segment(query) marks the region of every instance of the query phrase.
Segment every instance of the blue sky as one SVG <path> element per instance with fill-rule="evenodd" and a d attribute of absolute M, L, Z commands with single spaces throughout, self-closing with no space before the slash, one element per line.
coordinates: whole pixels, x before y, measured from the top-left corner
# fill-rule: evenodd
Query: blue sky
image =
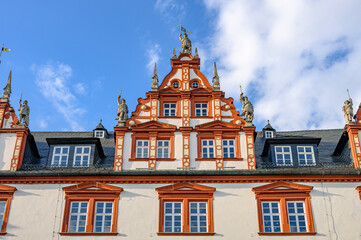
<path fill-rule="evenodd" d="M 342 128 L 344 123 L 341 107 L 347 97 L 346 88 L 350 89 L 356 110 L 361 100 L 361 87 L 359 83 L 361 55 L 361 31 L 359 27 L 361 7 L 360 1 L 347 1 L 341 4 L 337 1 L 260 1 L 175 1 L 169 0 L 143 1 L 24 1 L 2 0 L 2 7 L 7 9 L 0 14 L 1 27 L 0 42 L 13 50 L 9 53 L 5 52 L 1 55 L 0 76 L 0 87 L 5 86 L 9 71 L 13 70 L 11 105 L 17 110 L 20 93 L 23 89 L 23 99 L 27 99 L 31 108 L 30 129 L 34 131 L 45 131 L 68 130 L 73 131 L 92 130 L 102 118 L 106 128 L 111 129 L 116 125 L 116 99 L 121 89 L 130 111 L 134 111 L 138 97 L 145 97 L 145 92 L 150 90 L 153 64 L 157 61 L 159 79 L 163 79 L 170 70 L 170 59 L 173 49 L 180 50 L 178 36 L 180 23 L 190 31 L 193 48 L 197 47 L 202 61 L 201 69 L 211 81 L 213 61 L 217 61 L 222 88 L 228 96 L 234 97 L 236 106 L 240 109 L 238 85 L 242 84 L 246 93 L 254 104 L 256 111 L 255 123 L 259 131 L 269 118 L 276 129 L 285 130 L 316 128 Z"/>

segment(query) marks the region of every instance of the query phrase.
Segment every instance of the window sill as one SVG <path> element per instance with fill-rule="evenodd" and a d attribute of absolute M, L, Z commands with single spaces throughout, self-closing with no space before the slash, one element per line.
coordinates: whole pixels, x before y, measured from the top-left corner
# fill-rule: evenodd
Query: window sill
<path fill-rule="evenodd" d="M 276 233 L 272 232 L 274 233 L 269 232 L 271 233 L 265 232 L 258 232 L 259 235 L 268 236 L 290 236 L 307 235 L 315 235 L 318 233 L 314 232 L 278 232 Z"/>
<path fill-rule="evenodd" d="M 229 161 L 241 161 L 245 159 L 241 158 L 219 158 L 221 159 L 215 158 L 195 158 L 195 161 L 214 161 L 218 160 Z"/>
<path fill-rule="evenodd" d="M 157 118 L 173 118 L 177 119 L 177 118 L 181 119 L 183 117 L 179 116 L 160 116 Z"/>
<path fill-rule="evenodd" d="M 61 232 L 58 234 L 66 236 L 116 236 L 119 234 L 116 232 L 99 233 L 91 232 Z"/>
<path fill-rule="evenodd" d="M 212 236 L 216 234 L 214 232 L 200 233 L 184 232 L 177 233 L 169 232 L 170 233 L 166 232 L 158 232 L 157 235 L 160 236 Z"/>
<path fill-rule="evenodd" d="M 6 232 L 0 232 L 1 237 L 2 235 L 6 235 L 8 233 Z"/>
<path fill-rule="evenodd" d="M 129 158 L 128 161 L 147 161 L 151 160 L 162 161 L 174 161 L 177 159 L 175 158 L 158 158 L 154 159 L 146 158 Z"/>
<path fill-rule="evenodd" d="M 193 115 L 195 116 L 191 116 L 191 118 L 207 118 L 205 119 L 209 118 L 213 118 L 213 116 L 197 116 Z"/>

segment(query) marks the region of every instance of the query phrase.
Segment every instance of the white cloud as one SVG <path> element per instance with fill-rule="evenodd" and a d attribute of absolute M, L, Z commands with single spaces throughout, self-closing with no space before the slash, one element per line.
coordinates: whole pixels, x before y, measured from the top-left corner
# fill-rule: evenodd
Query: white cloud
<path fill-rule="evenodd" d="M 234 96 L 238 95 L 238 85 L 242 84 L 243 88 L 255 107 L 256 124 L 263 127 L 265 120 L 270 119 L 273 126 L 279 130 L 317 128 L 342 128 L 345 123 L 341 109 L 344 101 L 347 97 L 346 89 L 349 88 L 354 101 L 354 107 L 356 111 L 361 98 L 361 90 L 359 82 L 361 55 L 361 29 L 358 25 L 361 21 L 361 1 L 295 1 L 282 0 L 266 1 L 230 1 L 204 0 L 208 10 L 216 12 L 215 30 L 211 37 L 209 49 L 213 58 L 218 59 L 219 72 L 222 89 Z"/>
<path fill-rule="evenodd" d="M 153 73 L 154 68 L 154 64 L 159 62 L 160 58 L 161 49 L 159 44 L 154 44 L 152 48 L 148 50 L 147 49 L 147 54 L 148 62 L 146 66 L 148 71 L 151 73 Z"/>
<path fill-rule="evenodd" d="M 74 91 L 79 94 L 82 95 L 84 95 L 86 92 L 86 87 L 84 83 L 78 83 L 74 85 Z"/>
<path fill-rule="evenodd" d="M 70 129 L 74 131 L 82 131 L 85 129 L 80 122 L 81 115 L 86 111 L 78 105 L 78 101 L 77 99 L 68 85 L 68 79 L 70 79 L 72 75 L 72 68 L 68 65 L 60 63 L 54 64 L 47 64 L 38 66 L 33 64 L 32 69 L 36 78 L 36 83 L 40 91 L 45 98 L 50 101 L 58 112 L 62 115 L 65 120 L 69 125 Z"/>
<path fill-rule="evenodd" d="M 48 125 L 47 121 L 46 121 L 42 119 L 42 120 L 39 121 L 39 125 L 41 129 L 46 129 Z"/>
<path fill-rule="evenodd" d="M 186 9 L 187 4 L 183 1 L 169 0 L 157 0 L 155 6 L 155 10 L 157 10 L 161 15 L 161 16 L 164 20 L 166 22 L 170 24 L 170 26 L 179 26 L 179 22 L 180 24 L 184 18 L 186 14 L 185 8 Z M 176 29 L 174 27 L 173 31 Z"/>

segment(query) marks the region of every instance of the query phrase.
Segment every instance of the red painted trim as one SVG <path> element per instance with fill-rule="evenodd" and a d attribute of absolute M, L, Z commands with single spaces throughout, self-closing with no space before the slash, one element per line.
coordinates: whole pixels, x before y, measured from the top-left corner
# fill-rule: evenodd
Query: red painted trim
<path fill-rule="evenodd" d="M 172 233 L 158 232 L 157 235 L 160 236 L 212 236 L 216 234 L 214 232 L 202 233 L 192 233 L 188 232 L 178 233 Z"/>
<path fill-rule="evenodd" d="M 258 232 L 259 235 L 264 236 L 293 236 L 310 235 L 315 235 L 318 233 L 316 232 L 288 232 L 272 233 Z"/>
<path fill-rule="evenodd" d="M 65 236 L 117 236 L 118 234 L 117 232 L 101 233 L 89 232 L 75 233 L 65 232 L 61 232 L 58 234 Z"/>

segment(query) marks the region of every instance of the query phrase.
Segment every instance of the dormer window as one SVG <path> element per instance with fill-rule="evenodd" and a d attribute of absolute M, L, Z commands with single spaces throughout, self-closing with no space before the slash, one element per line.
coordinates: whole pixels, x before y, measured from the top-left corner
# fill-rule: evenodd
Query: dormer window
<path fill-rule="evenodd" d="M 54 147 L 53 154 L 52 162 L 51 165 L 54 166 L 66 166 L 68 162 L 69 154 L 69 146 L 56 146 L 58 147 Z"/>
<path fill-rule="evenodd" d="M 299 165 L 303 165 L 306 166 L 310 165 L 314 165 L 316 164 L 315 159 L 314 153 L 313 151 L 313 147 L 311 146 L 298 146 L 297 149 Z"/>
<path fill-rule="evenodd" d="M 95 130 L 94 133 L 94 137 L 100 138 L 104 138 L 104 134 L 105 135 L 103 130 Z"/>
<path fill-rule="evenodd" d="M 270 131 L 266 130 L 265 133 L 265 138 L 273 138 L 273 131 Z"/>
<path fill-rule="evenodd" d="M 90 153 L 91 147 L 89 146 L 82 146 L 80 147 L 75 147 L 74 158 L 74 163 L 73 161 L 74 166 L 87 166 L 89 165 Z"/>
<path fill-rule="evenodd" d="M 276 162 L 277 165 L 292 165 L 292 160 L 291 147 L 289 146 L 275 146 L 275 150 Z"/>

